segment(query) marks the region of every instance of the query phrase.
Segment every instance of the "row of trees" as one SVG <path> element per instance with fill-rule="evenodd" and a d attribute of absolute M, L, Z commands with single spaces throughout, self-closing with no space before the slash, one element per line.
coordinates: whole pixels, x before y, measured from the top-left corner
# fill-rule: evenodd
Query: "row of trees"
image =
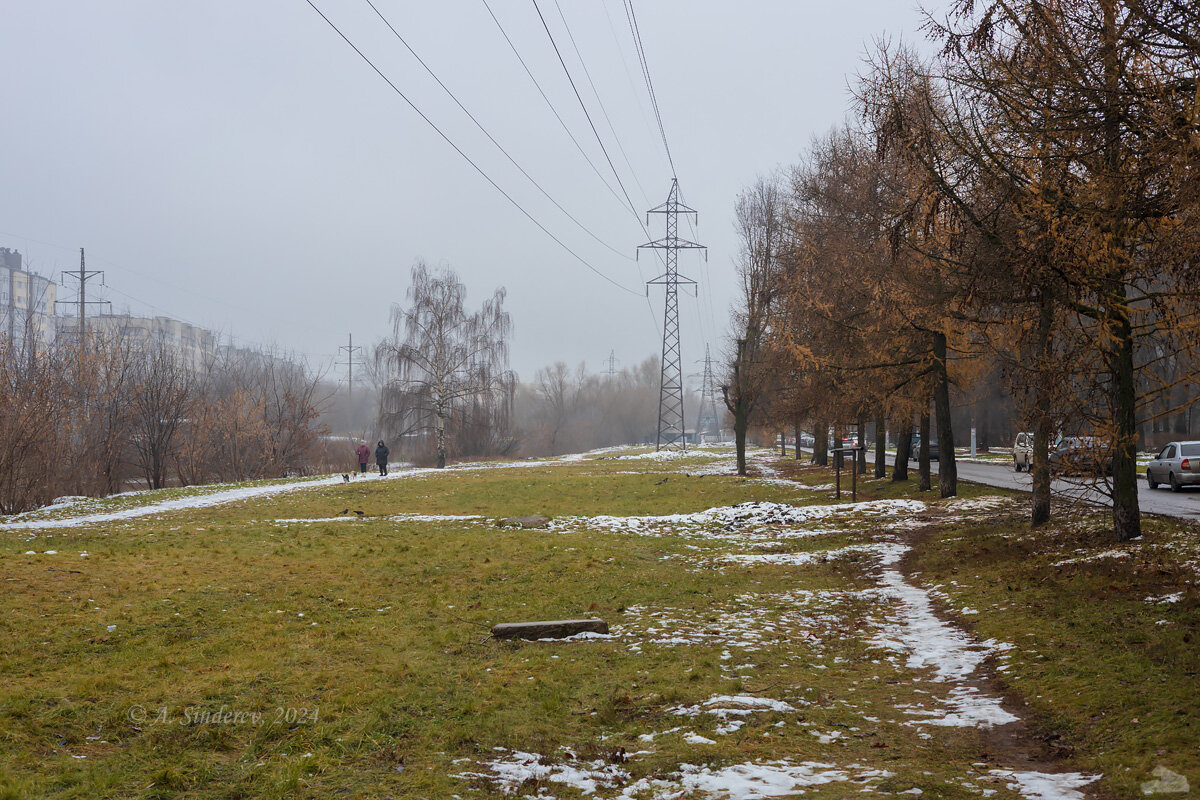
<path fill-rule="evenodd" d="M 944 22 L 930 20 L 929 30 L 942 46 L 939 57 L 925 62 L 906 49 L 880 44 L 855 92 L 854 121 L 813 143 L 803 161 L 784 176 L 761 180 L 743 194 L 739 208 L 744 292 L 726 401 L 734 414 L 746 408 L 779 427 L 807 419 L 821 432 L 832 422 L 892 428 L 899 448 L 896 477 L 902 477 L 913 424 L 940 442 L 940 490 L 944 497 L 957 492 L 951 398 L 986 380 L 1006 383 L 1018 418 L 1035 433 L 1033 524 L 1050 519 L 1050 477 L 1045 455 L 1055 432 L 1092 432 L 1111 444 L 1113 529 L 1120 540 L 1140 533 L 1136 472 L 1139 424 L 1176 414 L 1192 400 L 1200 335 L 1200 9 L 1181 0 L 1024 0 L 1020 2 L 956 0 Z"/>
<path fill-rule="evenodd" d="M 529 455 L 556 455 L 618 445 L 656 441 L 660 384 L 660 361 L 652 356 L 636 366 L 611 375 L 588 374 L 584 363 L 573 370 L 561 361 L 539 370 L 532 385 L 522 384 L 518 396 L 518 419 L 523 435 L 522 452 Z"/>
<path fill-rule="evenodd" d="M 86 344 L 57 346 L 31 353 L 0 341 L 0 513 L 16 513 L 41 506 L 62 495 L 107 495 L 140 485 L 152 488 L 308 473 L 316 467 L 323 431 L 317 423 L 317 383 L 301 366 L 272 354 L 237 351 L 214 355 L 203 364 L 186 363 L 166 342 L 135 343 L 127 337 L 110 338 L 98 334 L 87 337 Z"/>

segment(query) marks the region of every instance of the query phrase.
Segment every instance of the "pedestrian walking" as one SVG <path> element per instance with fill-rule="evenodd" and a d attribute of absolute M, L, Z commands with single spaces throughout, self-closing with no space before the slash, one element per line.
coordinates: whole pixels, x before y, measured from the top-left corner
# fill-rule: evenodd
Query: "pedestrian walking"
<path fill-rule="evenodd" d="M 380 476 L 387 476 L 387 469 L 389 450 L 382 440 L 379 441 L 374 453 Z"/>
<path fill-rule="evenodd" d="M 365 474 L 369 460 L 370 454 L 370 450 L 366 441 L 362 440 L 357 448 L 355 452 L 357 456 L 360 467 L 360 472 Z"/>

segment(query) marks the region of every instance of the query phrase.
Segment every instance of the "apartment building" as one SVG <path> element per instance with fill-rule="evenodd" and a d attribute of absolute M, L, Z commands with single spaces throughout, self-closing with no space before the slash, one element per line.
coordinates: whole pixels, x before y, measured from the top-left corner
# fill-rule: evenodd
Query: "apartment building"
<path fill-rule="evenodd" d="M 56 335 L 55 308 L 57 285 L 48 278 L 25 270 L 21 252 L 8 248 L 0 248 L 0 337 L 10 346 L 23 350 L 30 342 L 39 347 L 44 347 L 53 343 Z"/>
<path fill-rule="evenodd" d="M 89 340 L 94 336 L 120 338 L 140 347 L 164 345 L 178 354 L 184 364 L 195 370 L 201 370 L 213 357 L 217 348 L 216 336 L 208 330 L 164 316 L 157 316 L 153 318 L 114 314 L 102 314 L 86 318 L 86 328 Z M 58 317 L 58 336 L 64 340 L 76 340 L 79 335 L 80 321 L 78 317 Z"/>

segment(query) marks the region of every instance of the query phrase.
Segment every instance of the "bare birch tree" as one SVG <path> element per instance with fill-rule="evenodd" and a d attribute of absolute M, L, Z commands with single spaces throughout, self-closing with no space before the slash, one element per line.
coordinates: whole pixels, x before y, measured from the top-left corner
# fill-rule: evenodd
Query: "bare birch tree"
<path fill-rule="evenodd" d="M 497 408 L 505 406 L 515 380 L 507 365 L 508 343 L 512 322 L 503 308 L 505 290 L 499 287 L 475 314 L 466 310 L 466 287 L 447 265 L 433 271 L 419 259 L 412 269 L 407 309 L 396 305 L 392 311 L 393 337 L 378 345 L 374 358 L 386 377 L 381 399 L 381 427 L 393 437 L 432 434 L 438 468 L 445 466 L 448 449 L 447 431 L 453 416 L 467 408 Z"/>

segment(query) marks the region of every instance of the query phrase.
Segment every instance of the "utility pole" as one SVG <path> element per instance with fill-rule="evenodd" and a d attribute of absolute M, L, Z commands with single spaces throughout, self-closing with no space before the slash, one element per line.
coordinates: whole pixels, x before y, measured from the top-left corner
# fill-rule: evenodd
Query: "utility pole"
<path fill-rule="evenodd" d="M 697 433 L 710 432 L 719 437 L 720 428 L 720 419 L 715 399 L 717 395 L 712 367 L 712 360 L 709 345 L 706 344 L 706 351 L 702 381 L 700 407 L 698 412 Z"/>
<path fill-rule="evenodd" d="M 78 271 L 62 271 L 62 277 L 71 277 L 78 281 L 77 301 L 70 301 L 56 300 L 56 304 L 73 305 L 78 306 L 79 312 L 79 342 L 82 348 L 86 341 L 86 308 L 89 304 L 100 305 L 107 304 L 112 305 L 108 301 L 96 300 L 90 301 L 86 299 L 86 286 L 88 281 L 99 276 L 103 285 L 103 271 L 87 271 L 85 263 L 85 253 L 84 248 L 80 248 L 80 266 Z"/>
<path fill-rule="evenodd" d="M 352 332 L 348 336 L 348 345 L 339 347 L 339 352 L 346 352 L 346 358 L 345 365 L 347 369 L 348 399 L 348 415 L 352 424 L 354 415 L 353 402 L 353 369 L 356 364 L 362 366 L 361 360 L 356 358 L 356 353 L 361 353 L 362 347 L 353 345 Z M 342 362 L 338 362 L 339 367 Z"/>
<path fill-rule="evenodd" d="M 657 449 L 677 447 L 686 451 L 686 440 L 684 426 L 682 373 L 677 292 L 680 282 L 696 286 L 696 281 L 678 275 L 678 251 L 682 249 L 708 249 L 701 245 L 678 237 L 678 217 L 680 213 L 696 215 L 695 211 L 680 202 L 677 178 L 673 178 L 669 195 L 666 202 L 647 212 L 647 225 L 651 214 L 664 214 L 666 218 L 666 234 L 664 238 L 641 245 L 638 249 L 658 249 L 666 251 L 666 272 L 646 284 L 666 286 L 661 369 L 659 414 L 657 441 Z"/>

